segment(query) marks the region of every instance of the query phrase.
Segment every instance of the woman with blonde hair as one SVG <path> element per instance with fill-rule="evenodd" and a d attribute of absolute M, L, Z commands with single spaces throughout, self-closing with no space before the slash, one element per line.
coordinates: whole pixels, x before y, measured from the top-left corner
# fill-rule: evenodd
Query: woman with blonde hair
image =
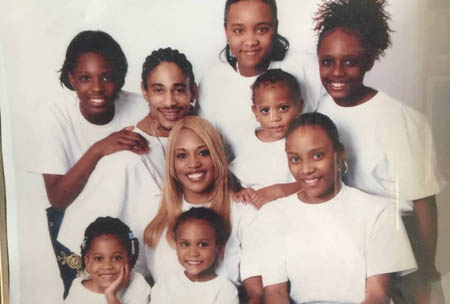
<path fill-rule="evenodd" d="M 147 264 L 155 282 L 159 280 L 161 275 L 168 275 L 184 270 L 177 261 L 173 229 L 176 219 L 182 212 L 194 207 L 207 207 L 213 209 L 224 218 L 231 233 L 223 253 L 223 259 L 217 267 L 217 274 L 225 276 L 238 285 L 240 280 L 239 267 L 242 243 L 256 212 L 253 206 L 232 202 L 232 191 L 229 178 L 230 174 L 222 140 L 216 129 L 206 120 L 196 116 L 187 116 L 175 124 L 169 135 L 166 156 L 166 166 L 160 206 L 158 213 L 146 228 L 144 236 Z M 193 264 L 200 263 L 197 259 Z"/>

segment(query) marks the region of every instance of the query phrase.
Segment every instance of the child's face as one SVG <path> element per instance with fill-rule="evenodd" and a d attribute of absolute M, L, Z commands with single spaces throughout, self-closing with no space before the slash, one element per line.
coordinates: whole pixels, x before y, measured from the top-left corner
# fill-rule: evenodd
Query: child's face
<path fill-rule="evenodd" d="M 85 257 L 85 261 L 86 269 L 90 276 L 92 283 L 92 287 L 98 292 L 103 292 L 105 288 L 106 288 L 119 277 L 121 269 L 122 268 L 129 264 L 130 257 L 120 241 L 114 235 L 100 235 L 91 241 L 91 246 Z"/>
<path fill-rule="evenodd" d="M 240 73 L 245 76 L 253 76 L 262 72 L 258 66 L 271 51 L 274 37 L 276 29 L 273 23 L 273 17 L 269 6 L 265 3 L 261 1 L 240 1 L 230 6 L 226 20 L 225 30 L 228 42 L 232 52 L 237 59 Z"/>
<path fill-rule="evenodd" d="M 347 32 L 338 27 L 335 31 L 328 34 L 322 39 L 318 53 L 321 80 L 324 86 L 336 103 L 345 106 L 353 106 L 361 103 L 365 96 L 363 96 L 364 88 L 363 82 L 365 74 L 371 68 L 372 64 L 368 62 L 368 57 L 364 54 L 362 45 L 358 35 Z"/>
<path fill-rule="evenodd" d="M 254 104 L 252 107 L 253 112 L 262 129 L 265 134 L 265 138 L 272 141 L 278 140 L 284 137 L 291 121 L 300 114 L 300 110 L 296 103 L 291 88 L 282 83 L 275 83 L 273 84 L 263 84 L 256 90 L 254 98 Z"/>
<path fill-rule="evenodd" d="M 340 188 L 340 181 L 337 172 L 337 165 L 343 158 L 343 152 L 337 152 L 334 148 L 331 141 L 325 131 L 320 126 L 303 126 L 296 130 L 287 137 L 286 144 L 286 150 L 290 172 L 297 181 L 301 182 L 304 191 L 299 193 L 299 198 L 303 201 L 309 203 L 320 203 L 328 201 L 336 195 Z"/>
<path fill-rule="evenodd" d="M 202 139 L 195 133 L 191 130 L 183 128 L 174 144 L 175 149 L 174 150 L 174 166 L 177 180 L 182 184 L 185 199 L 192 203 L 205 203 L 208 201 L 210 192 L 211 192 L 215 177 L 215 168 L 208 148 Z"/>
<path fill-rule="evenodd" d="M 215 277 L 214 270 L 214 263 L 222 247 L 216 244 L 215 236 L 215 232 L 208 222 L 204 221 L 204 220 L 192 219 L 181 224 L 176 231 L 176 249 L 179 262 L 185 268 L 185 272 L 189 279 L 193 281 L 204 281 Z"/>
<path fill-rule="evenodd" d="M 99 124 L 110 122 L 108 120 L 104 121 L 102 118 L 105 113 L 114 113 L 114 103 L 118 89 L 114 80 L 114 72 L 110 64 L 106 61 L 102 55 L 92 52 L 87 52 L 78 56 L 76 65 L 73 70 L 69 74 L 69 80 L 72 86 L 75 90 L 80 101 L 80 110 L 82 114 L 88 121 Z"/>
<path fill-rule="evenodd" d="M 151 109 L 150 116 L 159 123 L 158 132 L 166 137 L 176 122 L 182 118 L 188 113 L 190 103 L 195 97 L 190 89 L 190 80 L 180 68 L 178 65 L 172 62 L 162 62 L 155 68 L 149 74 L 146 81 L 147 89 L 142 84 L 142 92 L 145 98 L 149 103 Z"/>

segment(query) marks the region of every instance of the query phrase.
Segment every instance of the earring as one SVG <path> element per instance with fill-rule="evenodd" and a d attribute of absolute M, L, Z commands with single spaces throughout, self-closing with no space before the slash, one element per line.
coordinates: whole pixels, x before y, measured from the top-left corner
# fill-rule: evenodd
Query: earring
<path fill-rule="evenodd" d="M 230 46 L 228 41 L 227 40 L 227 44 L 226 49 L 227 47 L 228 51 L 229 56 L 233 58 L 234 60 L 236 57 L 233 53 Z"/>
<path fill-rule="evenodd" d="M 344 175 L 348 173 L 349 167 L 347 162 L 345 161 L 347 160 L 343 160 L 343 169 L 342 174 Z"/>

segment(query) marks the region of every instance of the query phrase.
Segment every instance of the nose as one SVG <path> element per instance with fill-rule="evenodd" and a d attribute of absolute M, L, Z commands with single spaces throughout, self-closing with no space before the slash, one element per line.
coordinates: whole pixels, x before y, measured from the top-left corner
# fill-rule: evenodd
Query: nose
<path fill-rule="evenodd" d="M 168 92 L 165 97 L 163 103 L 165 107 L 170 107 L 174 106 L 178 104 L 176 97 L 175 97 L 173 92 Z"/>
<path fill-rule="evenodd" d="M 91 82 L 91 90 L 95 92 L 103 92 L 104 90 L 104 85 L 101 79 L 100 78 L 96 78 L 94 77 Z"/>
<path fill-rule="evenodd" d="M 258 42 L 257 35 L 252 31 L 248 31 L 245 36 L 244 39 L 244 44 L 247 46 L 253 46 L 257 44 L 258 44 Z"/>
<path fill-rule="evenodd" d="M 105 259 L 103 262 L 103 268 L 108 269 L 109 269 L 113 268 L 112 261 L 108 260 Z"/>
<path fill-rule="evenodd" d="M 314 164 L 310 161 L 303 161 L 302 164 L 301 171 L 303 175 L 308 175 L 314 172 L 315 170 Z"/>
<path fill-rule="evenodd" d="M 277 110 L 271 109 L 269 114 L 269 118 L 271 122 L 277 122 L 281 120 L 281 117 Z"/>
<path fill-rule="evenodd" d="M 335 76 L 343 76 L 345 73 L 343 66 L 341 63 L 336 63 L 333 67 L 332 71 L 332 75 Z"/>
<path fill-rule="evenodd" d="M 197 156 L 198 155 L 193 155 L 195 156 L 190 157 L 189 162 L 189 167 L 191 168 L 195 168 L 193 169 L 200 167 L 201 165 L 201 163 Z"/>
<path fill-rule="evenodd" d="M 197 247 L 195 246 L 191 246 L 189 250 L 189 256 L 191 257 L 195 257 L 199 256 L 199 252 Z"/>

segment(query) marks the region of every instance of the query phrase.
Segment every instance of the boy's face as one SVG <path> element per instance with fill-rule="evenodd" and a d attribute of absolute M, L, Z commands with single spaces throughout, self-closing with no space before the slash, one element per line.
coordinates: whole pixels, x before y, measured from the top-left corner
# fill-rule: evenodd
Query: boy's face
<path fill-rule="evenodd" d="M 254 100 L 254 104 L 252 107 L 253 112 L 257 120 L 260 124 L 265 138 L 269 141 L 275 141 L 284 137 L 292 120 L 300 114 L 301 110 L 301 102 L 296 102 L 291 88 L 283 83 L 262 83 L 255 93 Z"/>
<path fill-rule="evenodd" d="M 190 280 L 195 281 L 206 281 L 215 277 L 214 268 L 214 264 L 223 246 L 216 244 L 215 231 L 207 221 L 196 219 L 192 219 L 181 224 L 176 231 L 176 249 L 179 262 L 185 269 L 185 273 Z"/>
<path fill-rule="evenodd" d="M 358 35 L 347 32 L 340 28 L 338 28 L 327 35 L 322 39 L 318 53 L 321 80 L 324 87 L 337 104 L 344 106 L 355 106 L 365 101 L 364 93 L 366 92 L 363 82 L 365 74 L 372 66 L 372 62 L 368 62 L 367 55 L 362 51 L 364 50 Z"/>
<path fill-rule="evenodd" d="M 151 108 L 150 113 L 151 118 L 158 123 L 157 130 L 158 136 L 168 136 L 170 131 L 177 121 L 187 115 L 191 101 L 195 98 L 196 90 L 193 94 L 190 89 L 190 79 L 184 73 L 177 64 L 170 62 L 162 62 L 149 73 L 146 82 L 146 88 L 142 84 L 142 92 L 145 98 L 148 102 Z"/>

